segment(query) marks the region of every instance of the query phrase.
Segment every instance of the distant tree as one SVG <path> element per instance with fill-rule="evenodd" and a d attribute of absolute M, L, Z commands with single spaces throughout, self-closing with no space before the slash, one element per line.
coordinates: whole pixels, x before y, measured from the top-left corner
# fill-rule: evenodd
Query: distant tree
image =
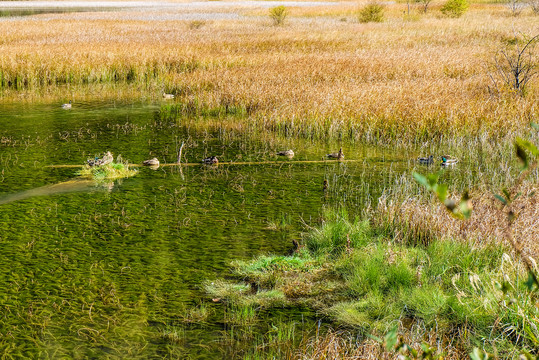
<path fill-rule="evenodd" d="M 415 0 L 416 3 L 420 4 L 423 12 L 426 13 L 427 13 L 428 8 L 432 0 Z"/>
<path fill-rule="evenodd" d="M 523 46 L 517 41 L 515 47 L 499 51 L 495 59 L 495 66 L 498 77 L 497 78 L 501 80 L 505 87 L 510 89 L 521 96 L 525 95 L 526 86 L 532 77 L 536 75 L 537 71 L 537 61 L 534 48 L 539 39 L 539 35 L 526 39 Z M 498 88 L 496 78 L 492 75 L 490 75 L 495 87 L 497 93 L 501 92 Z"/>
<path fill-rule="evenodd" d="M 448 0 L 444 5 L 441 10 L 443 14 L 449 17 L 457 18 L 463 15 L 467 10 L 469 6 L 469 4 L 467 0 Z"/>

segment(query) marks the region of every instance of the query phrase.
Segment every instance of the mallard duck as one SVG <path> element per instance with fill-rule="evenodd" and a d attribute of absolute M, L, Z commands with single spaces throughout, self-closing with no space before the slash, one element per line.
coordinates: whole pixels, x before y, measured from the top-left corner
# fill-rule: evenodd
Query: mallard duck
<path fill-rule="evenodd" d="M 108 152 L 102 157 L 104 158 L 100 159 L 100 164 L 98 165 L 104 165 L 112 163 L 114 159 L 113 160 L 113 156 L 110 151 L 106 151 Z"/>
<path fill-rule="evenodd" d="M 159 166 L 160 163 L 158 159 L 154 157 L 154 158 L 147 160 L 143 161 L 143 165 L 148 166 Z"/>
<path fill-rule="evenodd" d="M 174 98 L 174 94 L 168 94 L 164 92 L 163 93 L 163 98 L 166 99 L 172 99 Z"/>
<path fill-rule="evenodd" d="M 96 165 L 96 161 L 100 160 L 98 159 L 100 158 L 96 157 L 93 159 L 89 159 L 87 160 L 87 164 L 91 167 L 92 167 Z"/>
<path fill-rule="evenodd" d="M 339 150 L 340 151 L 336 153 L 332 153 L 325 155 L 329 158 L 335 158 L 339 160 L 344 158 L 344 155 L 341 147 Z"/>
<path fill-rule="evenodd" d="M 286 150 L 277 152 L 277 155 L 282 156 L 286 156 L 291 158 L 292 157 L 295 155 L 293 150 L 289 149 L 291 150 Z"/>
<path fill-rule="evenodd" d="M 70 99 L 69 103 L 62 104 L 62 108 L 65 109 L 71 109 L 72 107 L 72 102 Z"/>
<path fill-rule="evenodd" d="M 201 161 L 205 164 L 215 165 L 219 162 L 217 157 L 216 156 L 212 156 L 207 158 L 206 158 Z"/>
<path fill-rule="evenodd" d="M 458 163 L 458 159 L 455 158 L 449 155 L 442 155 L 441 158 L 441 166 L 450 166 L 454 165 Z"/>
<path fill-rule="evenodd" d="M 102 158 L 95 157 L 95 159 L 87 160 L 88 165 L 93 167 L 94 166 L 100 166 L 112 163 L 113 159 L 113 155 L 112 155 L 109 150 Z"/>
<path fill-rule="evenodd" d="M 420 157 L 416 160 L 421 164 L 425 164 L 429 165 L 434 163 L 434 156 L 432 155 L 431 154 L 428 158 L 424 157 Z"/>

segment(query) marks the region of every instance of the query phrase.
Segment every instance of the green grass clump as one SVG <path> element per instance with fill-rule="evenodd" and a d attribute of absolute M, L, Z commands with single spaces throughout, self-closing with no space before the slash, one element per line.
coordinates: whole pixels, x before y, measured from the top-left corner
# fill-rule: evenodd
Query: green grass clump
<path fill-rule="evenodd" d="M 232 263 L 235 275 L 240 278 L 248 279 L 259 287 L 275 287 L 280 278 L 286 275 L 306 273 L 313 273 L 320 265 L 316 260 L 307 255 L 303 256 L 261 256 L 251 261 L 236 261 Z"/>
<path fill-rule="evenodd" d="M 90 177 L 97 181 L 107 180 L 111 180 L 130 177 L 135 175 L 137 172 L 137 170 L 129 168 L 126 164 L 120 163 L 110 163 L 110 164 L 98 166 L 91 167 L 87 165 L 81 170 L 77 172 L 77 175 L 85 177 Z"/>
<path fill-rule="evenodd" d="M 329 215 L 331 217 L 319 228 L 312 230 L 306 238 L 306 247 L 313 256 L 339 256 L 347 249 L 361 247 L 372 241 L 368 222 L 362 221 L 350 222 L 346 220 L 346 213 L 339 213 L 341 214 Z"/>

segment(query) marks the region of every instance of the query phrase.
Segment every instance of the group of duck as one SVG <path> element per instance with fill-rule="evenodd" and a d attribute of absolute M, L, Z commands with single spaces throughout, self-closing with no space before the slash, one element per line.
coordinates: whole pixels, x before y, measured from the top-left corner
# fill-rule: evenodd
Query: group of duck
<path fill-rule="evenodd" d="M 450 155 L 442 155 L 440 165 L 443 166 L 452 166 L 458 163 L 458 159 L 457 159 Z M 435 156 L 431 155 L 428 157 L 420 157 L 416 160 L 421 164 L 428 165 L 433 165 L 435 161 L 434 162 L 434 157 Z"/>
<path fill-rule="evenodd" d="M 202 163 L 209 165 L 215 165 L 219 163 L 219 159 L 215 156 L 211 156 L 202 160 Z M 339 160 L 344 159 L 344 154 L 342 150 L 342 148 L 340 148 L 338 152 L 332 153 L 326 155 L 327 158 L 332 158 L 337 159 Z M 277 152 L 276 155 L 281 156 L 285 156 L 291 159 L 295 156 L 294 150 L 290 149 L 289 150 L 285 150 Z"/>
<path fill-rule="evenodd" d="M 342 148 L 340 148 L 338 152 L 326 154 L 327 159 L 328 158 L 332 158 L 337 159 L 339 160 L 344 159 L 344 154 L 342 150 Z M 286 150 L 277 152 L 276 155 L 281 156 L 285 156 L 289 158 L 291 158 L 295 156 L 294 151 L 290 149 L 291 150 Z"/>
<path fill-rule="evenodd" d="M 102 158 L 97 157 L 87 160 L 87 164 L 92 167 L 106 165 L 112 163 L 113 159 L 113 156 L 110 151 L 107 151 Z M 157 167 L 161 164 L 158 159 L 154 157 L 154 158 L 147 160 L 143 161 L 143 166 Z M 216 165 L 220 162 L 216 156 L 211 156 L 202 160 L 202 163 L 208 165 Z M 326 155 L 327 158 L 331 158 L 339 160 L 344 159 L 344 155 L 341 147 L 338 152 L 332 153 Z M 290 149 L 291 150 L 286 150 L 277 152 L 276 155 L 281 156 L 285 156 L 289 158 L 295 157 L 294 151 Z"/>

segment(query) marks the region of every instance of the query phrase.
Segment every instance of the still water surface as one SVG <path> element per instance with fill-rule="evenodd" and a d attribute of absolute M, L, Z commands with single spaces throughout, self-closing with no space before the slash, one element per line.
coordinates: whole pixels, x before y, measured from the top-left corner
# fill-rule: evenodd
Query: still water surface
<path fill-rule="evenodd" d="M 2 104 L 0 114 L 0 347 L 5 354 L 50 358 L 160 358 L 221 358 L 239 353 L 234 347 L 250 345 L 222 344 L 222 331 L 228 329 L 222 318 L 223 305 L 207 298 L 201 288 L 202 281 L 225 277 L 231 260 L 248 259 L 261 254 L 287 254 L 307 224 L 315 226 L 325 206 L 345 206 L 352 215 L 357 214 L 393 180 L 389 179 L 410 170 L 406 154 L 393 150 L 384 150 L 345 144 L 330 144 L 283 138 L 267 133 L 248 133 L 231 127 L 238 119 L 166 118 L 161 115 L 161 104 L 92 101 L 74 104 L 72 110 L 64 110 L 57 104 Z M 89 158 L 108 150 L 131 163 L 138 163 L 155 156 L 163 163 L 174 163 L 182 141 L 184 163 L 197 163 L 204 157 L 215 155 L 221 160 L 219 166 L 164 166 L 154 170 L 141 167 L 135 177 L 106 183 L 74 183 L 76 168 L 55 166 L 82 164 Z M 186 325 L 181 321 L 187 308 L 206 303 L 215 315 L 203 324 Z M 316 315 L 308 312 L 284 309 L 267 315 L 269 319 L 292 319 L 304 324 L 316 323 Z M 338 150 L 341 145 L 349 162 L 322 161 L 326 153 Z M 275 151 L 293 148 L 297 156 L 290 160 L 276 158 Z M 321 186 L 325 178 L 331 183 L 326 196 Z M 178 338 L 163 336 L 171 329 L 179 333 Z"/>

